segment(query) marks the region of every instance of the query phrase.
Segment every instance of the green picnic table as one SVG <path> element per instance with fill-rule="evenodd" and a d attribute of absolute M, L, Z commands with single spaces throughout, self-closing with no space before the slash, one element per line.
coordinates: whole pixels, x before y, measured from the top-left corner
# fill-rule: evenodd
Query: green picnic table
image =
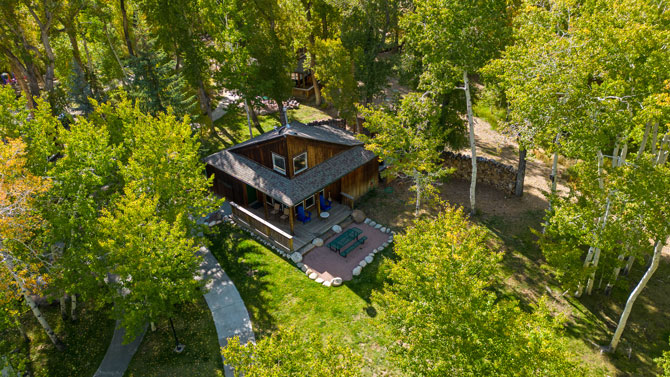
<path fill-rule="evenodd" d="M 354 227 L 349 229 L 344 232 L 334 240 L 329 243 L 328 246 L 332 251 L 338 252 L 346 245 L 353 240 L 357 240 L 359 235 L 363 232 L 361 229 Z"/>

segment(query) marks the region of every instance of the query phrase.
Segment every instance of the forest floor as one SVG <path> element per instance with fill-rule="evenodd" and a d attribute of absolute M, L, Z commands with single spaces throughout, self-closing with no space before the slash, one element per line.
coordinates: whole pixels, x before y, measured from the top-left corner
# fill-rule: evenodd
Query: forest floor
<path fill-rule="evenodd" d="M 657 272 L 639 298 L 633 310 L 617 353 L 610 355 L 600 354 L 599 346 L 608 344 L 628 295 L 643 274 L 646 267 L 638 262 L 630 275 L 620 278 L 611 296 L 603 294 L 604 287 L 597 286 L 592 296 L 576 299 L 562 290 L 543 257 L 532 230 L 539 230 L 548 204 L 545 194 L 550 188 L 549 174 L 551 170 L 547 156 L 540 152 L 529 153 L 524 195 L 520 198 L 508 195 L 490 186 L 478 183 L 476 193 L 478 211 L 472 220 L 490 229 L 498 246 L 505 251 L 503 279 L 506 289 L 526 306 L 535 303 L 543 295 L 550 297 L 553 310 L 567 316 L 566 331 L 576 352 L 602 375 L 615 376 L 644 376 L 657 374 L 658 370 L 653 360 L 669 347 L 670 324 L 666 320 L 666 314 L 670 309 L 670 298 L 662 289 L 670 273 L 670 247 L 664 248 L 663 259 Z M 383 185 L 363 199 L 359 206 L 370 218 L 398 229 L 410 226 L 414 218 L 414 199 L 409 182 L 396 179 Z M 518 146 L 515 141 L 492 129 L 486 121 L 476 118 L 477 154 L 516 167 L 518 159 Z M 440 199 L 452 205 L 469 208 L 469 181 L 452 179 L 440 185 Z M 566 193 L 568 189 L 563 178 L 570 162 L 560 158 L 558 188 L 560 193 Z M 419 216 L 432 216 L 440 205 L 435 203 L 424 203 Z M 463 154 L 470 154 L 466 149 Z"/>

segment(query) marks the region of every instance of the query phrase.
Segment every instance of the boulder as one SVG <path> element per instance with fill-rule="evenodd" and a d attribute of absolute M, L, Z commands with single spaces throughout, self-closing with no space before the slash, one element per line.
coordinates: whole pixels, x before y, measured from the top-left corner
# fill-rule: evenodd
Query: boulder
<path fill-rule="evenodd" d="M 352 275 L 355 276 L 359 276 L 361 272 L 362 268 L 363 267 L 358 266 L 356 267 L 352 270 Z"/>
<path fill-rule="evenodd" d="M 326 287 L 330 287 L 332 283 L 331 281 L 324 281 L 322 284 Z"/>
<path fill-rule="evenodd" d="M 368 262 L 367 264 L 366 260 L 362 260 L 361 262 L 360 260 L 359 266 L 362 268 L 366 266 L 367 266 Z"/>
<path fill-rule="evenodd" d="M 332 279 L 332 286 L 338 286 L 342 285 L 343 281 L 341 277 L 336 277 Z"/>
<path fill-rule="evenodd" d="M 300 268 L 302 272 L 306 272 L 308 268 L 306 265 L 302 265 Z"/>
<path fill-rule="evenodd" d="M 368 265 L 369 264 L 372 263 L 373 259 L 373 257 L 368 255 L 365 259 L 365 263 L 366 261 Z"/>
<path fill-rule="evenodd" d="M 365 218 L 364 223 L 365 224 L 369 224 L 371 221 L 371 219 L 367 218 Z"/>
<path fill-rule="evenodd" d="M 290 256 L 291 260 L 295 263 L 298 263 L 302 261 L 302 256 L 299 252 L 295 252 Z"/>
<path fill-rule="evenodd" d="M 304 265 L 304 264 L 300 262 L 301 263 L 298 263 L 296 264 L 297 268 L 301 269 Z"/>
<path fill-rule="evenodd" d="M 357 210 L 352 211 L 351 217 L 355 222 L 360 224 L 361 223 L 366 219 L 364 212 L 360 210 L 356 209 Z"/>
<path fill-rule="evenodd" d="M 335 225 L 331 228 L 333 232 L 337 233 L 341 233 L 342 231 L 342 230 L 341 226 L 337 225 Z"/>
<path fill-rule="evenodd" d="M 319 284 L 322 284 L 324 281 L 324 279 L 320 277 L 319 277 L 315 279 L 315 282 Z"/>
<path fill-rule="evenodd" d="M 311 280 L 315 280 L 318 276 L 319 275 L 315 272 L 313 272 L 308 276 Z"/>
<path fill-rule="evenodd" d="M 373 227 L 377 225 L 378 224 L 374 221 L 370 221 L 368 224 L 368 225 Z"/>
<path fill-rule="evenodd" d="M 377 224 L 373 227 L 375 227 L 375 229 L 379 229 L 383 227 L 382 226 L 381 224 Z"/>
<path fill-rule="evenodd" d="M 386 227 L 381 227 L 381 232 L 386 233 L 387 229 Z"/>
<path fill-rule="evenodd" d="M 315 238 L 312 242 L 313 245 L 317 247 L 319 247 L 323 245 L 324 243 L 324 241 L 320 238 Z"/>

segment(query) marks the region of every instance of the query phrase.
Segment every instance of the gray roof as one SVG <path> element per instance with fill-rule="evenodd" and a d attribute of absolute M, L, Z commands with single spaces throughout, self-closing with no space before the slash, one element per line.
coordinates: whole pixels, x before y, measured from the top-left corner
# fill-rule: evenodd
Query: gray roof
<path fill-rule="evenodd" d="M 236 150 L 248 146 L 275 139 L 288 136 L 288 135 L 321 141 L 351 146 L 364 144 L 351 133 L 345 130 L 327 125 L 323 125 L 309 126 L 297 121 L 290 121 L 290 127 L 283 126 L 265 133 L 256 137 L 243 142 L 229 148 L 226 150 Z"/>
<path fill-rule="evenodd" d="M 290 179 L 250 159 L 230 151 L 233 147 L 206 157 L 205 162 L 209 164 L 281 202 L 289 206 L 294 206 L 313 194 L 339 179 L 355 169 L 374 159 L 376 155 L 359 144 L 352 148 L 344 151 L 316 166 Z"/>

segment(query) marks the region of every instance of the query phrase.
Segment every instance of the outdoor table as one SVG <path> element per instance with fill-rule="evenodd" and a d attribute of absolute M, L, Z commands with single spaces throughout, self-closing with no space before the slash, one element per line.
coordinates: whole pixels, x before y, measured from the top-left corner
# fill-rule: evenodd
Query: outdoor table
<path fill-rule="evenodd" d="M 347 230 L 333 241 L 328 244 L 328 247 L 335 252 L 340 252 L 341 248 L 350 242 L 355 239 L 357 240 L 362 231 L 361 229 L 355 227 Z"/>

